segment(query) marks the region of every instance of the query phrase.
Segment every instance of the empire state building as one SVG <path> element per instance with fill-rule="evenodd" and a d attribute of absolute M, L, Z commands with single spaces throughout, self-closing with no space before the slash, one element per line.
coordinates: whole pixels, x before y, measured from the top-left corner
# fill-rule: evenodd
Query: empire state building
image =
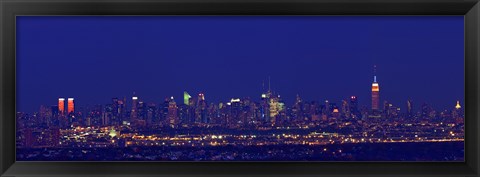
<path fill-rule="evenodd" d="M 380 104 L 379 95 L 379 85 L 376 79 L 376 65 L 374 65 L 374 80 L 372 84 L 372 110 L 374 111 L 378 111 L 379 109 L 379 102 Z"/>

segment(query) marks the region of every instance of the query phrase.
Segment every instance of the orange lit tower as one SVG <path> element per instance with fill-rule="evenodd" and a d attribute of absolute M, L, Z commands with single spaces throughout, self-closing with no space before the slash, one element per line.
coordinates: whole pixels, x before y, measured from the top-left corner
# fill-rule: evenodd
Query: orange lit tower
<path fill-rule="evenodd" d="M 74 112 L 74 98 L 68 98 L 68 102 L 67 113 L 69 114 Z"/>
<path fill-rule="evenodd" d="M 379 96 L 379 85 L 376 79 L 376 65 L 374 65 L 374 80 L 372 84 L 372 110 L 374 111 L 378 111 L 379 109 L 379 101 L 380 103 Z"/>
<path fill-rule="evenodd" d="M 58 101 L 58 112 L 60 115 L 64 113 L 65 109 L 65 98 L 59 98 Z"/>

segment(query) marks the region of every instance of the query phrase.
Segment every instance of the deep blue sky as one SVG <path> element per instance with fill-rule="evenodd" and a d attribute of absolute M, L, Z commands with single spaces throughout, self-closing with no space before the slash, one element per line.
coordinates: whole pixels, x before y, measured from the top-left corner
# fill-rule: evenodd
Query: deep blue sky
<path fill-rule="evenodd" d="M 425 101 L 438 109 L 452 108 L 457 100 L 464 100 L 464 16 L 137 16 L 84 16 L 57 17 L 53 16 L 19 16 L 17 20 L 17 111 L 36 112 L 41 104 L 50 106 L 56 104 L 58 97 L 74 97 L 78 106 L 110 103 L 111 97 L 130 98 L 134 90 L 143 101 L 160 103 L 167 96 L 174 96 L 177 102 L 181 102 L 183 90 L 193 95 L 203 90 L 208 102 L 224 102 L 234 97 L 251 97 L 257 101 L 262 91 L 262 82 L 271 77 L 272 88 L 290 105 L 298 93 L 304 100 L 313 101 L 329 100 L 340 105 L 340 100 L 356 94 L 361 105 L 370 105 L 370 89 L 373 78 L 373 65 L 376 64 L 381 100 L 388 100 L 404 109 L 408 98 L 413 100 L 416 108 Z"/>

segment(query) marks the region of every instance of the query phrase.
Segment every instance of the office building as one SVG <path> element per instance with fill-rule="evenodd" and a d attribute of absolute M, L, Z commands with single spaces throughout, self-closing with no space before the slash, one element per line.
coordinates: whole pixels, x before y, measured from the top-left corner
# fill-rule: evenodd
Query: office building
<path fill-rule="evenodd" d="M 60 114 L 64 114 L 65 112 L 65 98 L 59 98 L 58 101 L 58 113 Z"/>
<path fill-rule="evenodd" d="M 73 113 L 74 113 L 74 98 L 68 98 L 68 104 L 67 111 L 68 109 L 68 114 Z"/>

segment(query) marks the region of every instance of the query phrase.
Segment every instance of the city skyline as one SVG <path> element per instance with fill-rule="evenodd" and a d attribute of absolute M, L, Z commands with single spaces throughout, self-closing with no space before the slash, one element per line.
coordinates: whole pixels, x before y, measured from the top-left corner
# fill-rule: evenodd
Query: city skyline
<path fill-rule="evenodd" d="M 368 107 L 372 110 L 378 111 L 382 110 L 382 102 L 383 104 L 387 103 L 392 104 L 388 99 L 380 99 L 380 88 L 376 73 L 377 65 L 373 65 L 373 80 L 371 88 L 371 104 L 369 105 L 361 105 L 363 109 Z M 124 103 L 126 104 L 130 103 L 132 106 L 138 104 L 133 102 L 137 100 L 142 102 L 146 102 L 148 104 L 153 104 L 160 103 L 167 99 L 174 100 L 175 102 L 175 98 L 182 99 L 186 102 L 185 93 L 191 98 L 187 91 L 183 91 L 183 98 L 179 98 L 174 96 L 168 96 L 163 100 L 157 102 L 153 101 L 145 101 L 140 99 L 136 92 L 133 92 L 132 97 L 132 102 L 128 102 Z M 426 104 L 430 106 L 435 107 L 435 105 L 430 104 L 426 102 L 418 102 L 421 104 L 416 105 L 411 103 L 415 100 L 407 98 L 404 105 L 396 103 L 392 103 L 397 107 L 405 111 L 408 109 L 411 110 L 415 110 L 422 107 L 420 105 Z M 74 109 L 73 106 L 74 102 L 74 98 L 68 96 L 68 101 L 65 105 L 65 97 L 58 97 L 58 108 L 62 113 L 67 105 L 67 109 L 66 113 L 72 113 Z M 271 81 L 268 76 L 267 87 L 264 81 L 262 84 L 262 95 L 267 91 L 276 94 L 280 97 L 280 93 L 275 93 L 275 91 L 271 89 Z M 209 104 L 219 104 L 228 103 L 228 100 L 239 99 L 251 99 L 254 101 L 259 101 L 254 98 L 250 96 L 242 97 L 237 97 L 233 96 L 229 99 L 225 99 L 224 101 L 217 102 L 215 103 L 209 102 Z M 349 97 L 354 98 L 358 101 L 358 96 L 354 95 L 345 97 L 344 99 L 337 101 L 339 102 L 346 101 Z M 323 100 L 305 100 L 311 102 L 320 102 L 325 101 L 329 102 L 329 99 Z M 90 106 L 103 105 L 100 103 L 89 105 L 81 105 L 82 108 Z M 454 105 L 458 106 L 463 101 L 456 100 Z M 281 98 L 282 102 L 286 104 L 294 104 L 292 103 L 286 103 L 283 98 Z M 112 99 L 120 99 L 123 97 L 112 97 Z M 296 100 L 300 95 L 301 94 L 296 94 Z M 330 102 L 337 103 L 335 100 L 330 100 Z M 205 92 L 200 92 L 197 94 L 205 94 Z M 443 110 L 447 110 L 451 107 L 442 109 Z M 43 104 L 40 107 L 49 105 Z M 126 99 L 127 95 L 122 98 Z M 148 98 L 145 100 L 149 100 Z"/>
<path fill-rule="evenodd" d="M 464 161 L 465 122 L 464 91 L 464 16 L 67 16 L 18 16 L 16 23 L 16 73 L 16 161 L 460 161 Z"/>
<path fill-rule="evenodd" d="M 250 96 L 253 100 L 262 90 L 262 85 L 270 75 L 272 88 L 279 93 L 287 104 L 292 104 L 297 94 L 306 100 L 319 101 L 330 100 L 338 103 L 352 95 L 357 96 L 361 105 L 370 105 L 370 86 L 372 79 L 372 65 L 377 65 L 381 88 L 380 105 L 385 99 L 403 108 L 408 100 L 413 100 L 415 108 L 424 102 L 439 110 L 450 108 L 453 101 L 464 101 L 463 58 L 463 17 L 271 17 L 73 17 L 73 19 L 60 17 L 18 17 L 17 89 L 17 111 L 36 112 L 41 104 L 52 105 L 56 102 L 44 103 L 52 97 L 74 97 L 79 106 L 97 104 L 114 97 L 128 97 L 135 91 L 144 101 L 158 103 L 172 95 L 179 103 L 183 92 L 196 93 L 204 92 L 210 102 L 224 102 L 234 97 L 240 98 Z M 78 20 L 90 25 L 79 25 Z"/>
<path fill-rule="evenodd" d="M 418 103 L 409 98 L 405 100 L 404 104 L 393 103 L 388 101 L 388 99 L 381 99 L 381 95 L 379 83 L 376 79 L 376 74 L 374 74 L 374 78 L 372 83 L 371 98 L 365 98 L 371 100 L 371 105 L 359 105 L 359 108 L 366 108 L 372 110 L 380 111 L 384 109 L 384 103 L 387 102 L 402 110 L 402 112 L 407 112 L 409 109 L 419 111 L 424 103 L 432 107 L 435 107 L 435 105 L 424 102 L 422 103 Z M 192 98 L 188 91 L 183 91 L 183 97 L 167 96 L 162 100 L 156 101 L 143 101 L 150 99 L 146 99 L 140 96 L 135 92 L 127 98 L 127 96 L 119 97 L 112 96 L 111 99 L 128 100 L 125 104 L 134 107 L 140 102 L 148 104 L 160 104 L 166 100 L 169 99 L 180 104 L 185 104 L 187 100 L 185 97 L 187 94 L 189 98 Z M 266 92 L 270 91 L 274 94 L 282 95 L 280 93 L 276 93 L 269 87 L 256 97 L 249 96 L 245 97 L 236 97 L 234 96 L 228 99 L 224 99 L 224 101 L 216 102 L 212 102 L 208 101 L 207 104 L 225 104 L 229 103 L 233 100 L 240 100 L 247 99 L 256 102 L 260 100 Z M 53 105 L 43 104 L 38 107 L 45 106 L 58 106 L 59 111 L 63 112 L 66 105 L 67 109 L 66 113 L 72 113 L 74 109 L 73 105 L 74 97 L 68 97 L 68 102 L 65 103 L 66 97 L 58 97 L 58 105 L 51 104 Z M 358 96 L 354 95 L 350 95 L 339 101 L 326 99 L 324 100 L 304 100 L 308 103 L 315 103 L 320 104 L 325 101 L 332 103 L 339 107 L 342 101 L 348 101 L 354 98 L 357 102 L 359 100 Z M 448 110 L 454 107 L 462 105 L 463 101 L 458 100 L 454 100 L 450 106 L 446 108 L 438 110 L 436 111 Z M 83 108 L 90 106 L 102 105 L 109 104 L 106 102 L 104 103 L 98 103 L 90 105 L 84 105 L 76 106 Z M 295 103 L 286 103 L 282 96 L 281 101 L 289 107 Z M 205 100 L 205 92 L 199 92 Z M 300 93 L 295 96 L 297 99 L 301 97 Z M 375 69 L 376 71 L 376 65 L 374 65 Z M 192 94 L 195 96 L 197 94 Z"/>
<path fill-rule="evenodd" d="M 404 105 L 396 103 L 389 102 L 388 99 L 380 99 L 380 85 L 377 80 L 377 76 L 376 72 L 377 68 L 377 65 L 373 65 L 373 79 L 371 89 L 371 105 L 360 105 L 362 109 L 367 108 L 371 109 L 373 111 L 379 111 L 384 110 L 385 105 L 383 105 L 387 103 L 400 109 L 404 111 L 401 112 L 409 112 L 413 110 L 419 110 L 425 104 L 430 106 L 435 107 L 435 106 L 425 102 L 421 102 L 416 105 L 412 99 L 407 99 Z M 225 99 L 225 101 L 215 102 L 207 102 L 207 104 L 226 104 L 231 103 L 231 100 L 241 100 L 246 99 L 254 101 L 260 101 L 259 99 L 264 97 L 265 93 L 270 92 L 278 96 L 281 102 L 287 105 L 292 105 L 295 103 L 287 103 L 280 97 L 280 93 L 275 93 L 271 88 L 271 81 L 268 76 L 267 87 L 264 81 L 262 84 L 262 92 L 261 96 L 255 97 L 248 96 L 246 97 L 237 97 L 233 96 L 229 99 Z M 139 95 L 134 92 L 129 99 L 125 96 L 123 98 L 125 102 L 124 104 L 132 106 L 132 110 L 135 110 L 138 102 L 144 102 L 147 104 L 161 104 L 165 100 L 169 99 L 175 101 L 175 96 L 168 96 L 163 100 L 156 102 L 148 101 L 144 101 L 144 99 L 140 99 Z M 74 98 L 68 96 L 68 101 L 65 105 L 65 97 L 58 97 L 58 108 L 59 112 L 64 112 L 65 106 L 67 106 L 66 114 L 74 113 Z M 189 105 L 187 104 L 188 100 L 187 97 L 191 99 L 191 95 L 186 91 L 183 91 L 183 97 L 177 98 L 177 102 L 182 103 L 182 101 L 178 101 L 179 99 L 183 99 L 183 104 Z M 329 102 L 336 105 L 338 101 L 325 99 L 326 100 L 304 100 L 311 103 L 322 103 L 322 101 Z M 346 97 L 338 102 L 340 103 L 345 101 L 349 101 L 349 97 L 357 102 L 359 98 L 355 95 L 351 95 Z M 100 103 L 89 105 L 81 105 L 82 108 L 85 107 L 100 105 L 105 105 Z M 199 97 L 201 96 L 203 100 L 207 100 L 205 98 L 204 92 L 199 92 Z M 455 100 L 455 107 L 460 106 L 460 100 Z M 295 99 L 300 99 L 302 95 L 297 94 Z M 111 97 L 114 99 L 122 100 L 122 98 L 123 97 Z M 49 106 L 43 103 L 40 107 Z M 447 110 L 450 108 L 446 108 L 443 110 Z M 127 100 L 131 100 L 130 102 Z"/>
<path fill-rule="evenodd" d="M 105 161 L 123 161 L 127 160 L 156 161 L 258 161 L 313 160 L 343 161 L 370 160 L 405 161 L 409 159 L 417 161 L 462 161 L 464 157 L 463 147 L 464 139 L 464 110 L 459 101 L 449 109 L 440 111 L 433 109 L 430 105 L 422 104 L 417 111 L 412 100 L 407 101 L 407 108 L 403 111 L 398 107 L 386 101 L 380 106 L 381 90 L 381 82 L 377 80 L 375 65 L 371 91 L 371 107 L 359 105 L 357 97 L 352 95 L 339 104 L 327 100 L 323 102 L 309 102 L 297 95 L 294 105 L 286 105 L 278 93 L 273 92 L 269 82 L 268 89 L 263 91 L 258 100 L 247 98 L 233 98 L 227 103 L 209 103 L 204 92 L 193 96 L 183 91 L 183 102 L 176 102 L 173 97 L 167 98 L 160 104 L 145 102 L 134 93 L 130 98 L 131 104 L 128 104 L 127 98 L 112 98 L 110 103 L 77 108 L 74 97 L 58 98 L 58 104 L 50 107 L 42 105 L 38 113 L 30 114 L 23 112 L 17 112 L 17 161 L 34 161 L 41 160 L 54 161 L 63 160 L 82 161 L 86 160 Z M 424 151 L 433 147 L 441 147 L 439 151 L 420 154 L 416 150 Z M 382 155 L 378 156 L 370 151 L 381 151 Z M 296 153 L 288 155 L 283 149 Z M 409 154 L 397 156 L 391 154 Z"/>

